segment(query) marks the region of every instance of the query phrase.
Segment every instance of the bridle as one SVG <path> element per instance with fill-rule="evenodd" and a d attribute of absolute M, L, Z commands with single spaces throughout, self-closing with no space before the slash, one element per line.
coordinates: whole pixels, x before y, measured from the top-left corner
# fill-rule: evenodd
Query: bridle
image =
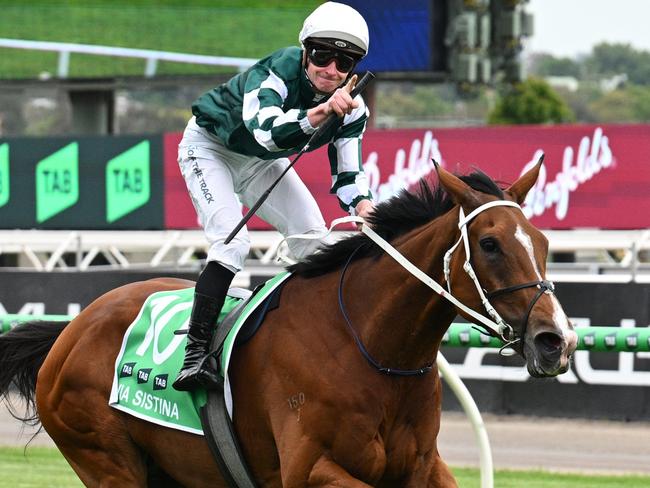
<path fill-rule="evenodd" d="M 497 206 L 509 206 L 521 209 L 517 202 L 498 200 L 481 205 L 465 216 L 463 209 L 459 208 L 459 221 L 458 225 L 461 234 L 458 240 L 444 255 L 443 268 L 447 285 L 447 290 L 412 263 L 389 243 L 375 232 L 360 217 L 350 217 L 343 219 L 336 223 L 353 221 L 363 223 L 361 231 L 415 277 L 474 319 L 485 329 L 484 333 L 497 337 L 505 343 L 500 352 L 519 344 L 523 355 L 523 339 L 526 333 L 528 320 L 534 306 L 544 293 L 554 294 L 554 284 L 546 279 L 510 286 L 487 292 L 480 284 L 470 261 L 471 256 L 467 229 L 470 222 L 482 212 Z M 462 241 L 465 251 L 465 261 L 463 268 L 474 284 L 489 318 L 468 307 L 454 297 L 451 291 L 450 266 L 451 257 Z M 528 306 L 519 336 L 512 326 L 505 322 L 490 302 L 490 299 L 509 293 L 536 286 L 538 290 Z M 339 286 L 339 305 L 342 313 L 359 349 L 368 362 L 380 372 L 390 375 L 407 376 L 422 375 L 431 370 L 432 364 L 413 370 L 404 370 L 382 366 L 370 356 L 353 327 L 345 309 L 343 301 L 343 278 L 352 259 L 359 247 L 350 256 L 342 271 Z"/>
<path fill-rule="evenodd" d="M 450 263 L 452 255 L 462 241 L 465 249 L 465 260 L 463 268 L 473 282 L 481 299 L 482 304 L 488 314 L 498 326 L 496 331 L 490 327 L 486 327 L 488 334 L 500 338 L 505 344 L 501 351 L 516 344 L 521 342 L 525 335 L 530 314 L 534 306 L 544 293 L 550 294 L 554 293 L 554 283 L 547 280 L 540 280 L 507 287 L 488 292 L 481 286 L 470 261 L 471 257 L 468 232 L 468 225 L 479 213 L 496 206 L 508 206 L 522 209 L 517 203 L 504 200 L 497 200 L 480 206 L 465 216 L 463 209 L 459 208 L 459 221 L 458 225 L 461 235 L 458 240 L 445 254 L 443 265 L 448 290 L 451 295 Z M 512 326 L 506 323 L 489 301 L 493 298 L 508 293 L 537 286 L 538 291 L 531 301 L 524 317 L 519 337 L 515 332 Z"/>

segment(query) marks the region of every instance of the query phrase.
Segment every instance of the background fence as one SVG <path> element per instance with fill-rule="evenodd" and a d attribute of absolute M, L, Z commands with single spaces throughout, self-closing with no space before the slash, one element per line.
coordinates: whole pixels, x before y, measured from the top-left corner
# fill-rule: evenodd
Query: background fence
<path fill-rule="evenodd" d="M 599 334 L 581 333 L 581 351 L 576 351 L 571 371 L 554 379 L 530 379 L 521 358 L 498 356 L 498 349 L 443 346 L 442 352 L 466 384 L 482 412 L 625 420 L 650 420 L 650 357 L 648 340 L 650 319 L 650 284 L 630 283 L 556 283 L 556 292 L 571 320 L 580 327 L 611 326 L 599 329 Z M 0 314 L 73 315 L 101 294 L 123 284 L 160 276 L 161 273 L 115 271 L 96 273 L 60 272 L 48 273 L 26 272 L 4 272 L 0 287 Z M 469 326 L 460 325 L 449 339 L 452 344 L 460 344 L 473 334 L 475 344 L 482 342 Z M 461 409 L 454 396 L 448 391 L 443 397 L 443 408 L 452 410 Z M 194 279 L 196 273 L 173 273 L 169 276 Z M 249 278 L 253 286 L 268 277 L 254 275 Z M 6 330 L 11 319 L 5 318 L 2 327 Z"/>

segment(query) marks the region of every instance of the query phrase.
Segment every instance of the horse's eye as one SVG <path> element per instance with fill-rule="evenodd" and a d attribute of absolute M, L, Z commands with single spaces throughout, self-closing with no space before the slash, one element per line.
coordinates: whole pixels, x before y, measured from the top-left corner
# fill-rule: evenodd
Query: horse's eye
<path fill-rule="evenodd" d="M 499 247 L 497 242 L 494 238 L 488 237 L 487 237 L 480 240 L 480 245 L 483 251 L 487 252 L 488 253 L 494 253 L 498 251 Z"/>

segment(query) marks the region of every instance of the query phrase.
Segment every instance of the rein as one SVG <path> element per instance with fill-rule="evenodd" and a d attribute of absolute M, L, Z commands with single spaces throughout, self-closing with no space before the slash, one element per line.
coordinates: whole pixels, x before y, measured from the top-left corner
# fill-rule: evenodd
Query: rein
<path fill-rule="evenodd" d="M 443 265 L 448 288 L 446 289 L 416 266 L 373 230 L 360 217 L 348 217 L 344 220 L 363 223 L 361 231 L 365 234 L 410 273 L 431 289 L 446 299 L 459 309 L 476 320 L 485 330 L 487 334 L 499 338 L 504 344 L 500 352 L 522 341 L 526 331 L 528 320 L 534 306 L 544 293 L 550 294 L 554 292 L 554 286 L 552 282 L 544 280 L 516 285 L 496 290 L 492 292 L 486 292 L 480 284 L 470 261 L 471 256 L 467 228 L 469 223 L 480 213 L 490 208 L 498 206 L 508 206 L 521 209 L 517 203 L 504 200 L 498 200 L 481 205 L 466 216 L 461 206 L 459 210 L 459 221 L 458 225 L 461 235 L 458 240 L 445 254 Z M 457 299 L 451 292 L 450 265 L 451 257 L 462 241 L 464 246 L 466 259 L 463 268 L 475 285 L 482 303 L 490 318 L 468 307 Z M 540 288 L 529 305 L 522 326 L 521 334 L 518 338 L 512 326 L 506 323 L 489 301 L 489 298 L 531 287 Z M 399 374 L 394 372 L 399 370 L 383 367 L 369 355 L 351 324 L 344 307 L 342 297 L 342 289 L 343 277 L 347 268 L 358 248 L 350 256 L 342 272 L 339 288 L 339 304 L 346 321 L 361 352 L 371 364 L 380 371 L 389 374 Z M 423 374 L 430 370 L 430 365 L 417 370 L 406 370 L 408 375 L 414 375 Z"/>
<path fill-rule="evenodd" d="M 534 306 L 544 293 L 554 294 L 554 284 L 546 279 L 503 288 L 490 292 L 484 291 L 469 260 L 471 256 L 467 228 L 470 222 L 481 212 L 496 206 L 507 206 L 522 209 L 517 203 L 504 200 L 497 200 L 481 205 L 465 216 L 463 209 L 459 208 L 459 227 L 461 234 L 458 240 L 444 255 L 443 268 L 448 288 L 446 289 L 416 266 L 365 223 L 361 217 L 345 217 L 334 220 L 326 235 L 330 233 L 334 227 L 342 223 L 352 222 L 364 224 L 360 230 L 411 274 L 435 292 L 446 299 L 459 309 L 474 319 L 485 329 L 484 333 L 499 338 L 504 344 L 499 353 L 521 341 L 525 336 L 529 317 Z M 468 307 L 457 299 L 451 292 L 450 263 L 452 255 L 462 242 L 465 250 L 465 261 L 463 268 L 475 285 L 482 303 L 490 318 Z M 491 304 L 490 299 L 505 294 L 532 287 L 539 289 L 529 305 L 523 321 L 521 333 L 517 336 L 512 326 L 506 323 Z M 341 311 L 348 327 L 358 348 L 366 360 L 381 373 L 400 376 L 416 376 L 425 374 L 432 370 L 432 364 L 413 370 L 405 370 L 382 366 L 368 352 L 351 323 L 343 302 L 343 279 L 352 259 L 360 247 L 352 252 L 343 268 L 339 282 L 338 298 Z M 284 240 L 295 238 L 318 239 L 324 236 L 311 234 L 287 236 Z"/>
<path fill-rule="evenodd" d="M 376 369 L 380 372 L 388 375 L 403 376 L 419 376 L 428 373 L 432 368 L 432 363 L 418 369 L 410 370 L 406 370 L 395 368 L 384 367 L 371 356 L 360 339 L 350 320 L 345 307 L 343 299 L 343 285 L 344 279 L 347 269 L 351 262 L 353 257 L 362 246 L 359 246 L 352 252 L 343 268 L 339 282 L 338 298 L 340 309 L 348 327 L 358 348 L 366 360 Z"/>

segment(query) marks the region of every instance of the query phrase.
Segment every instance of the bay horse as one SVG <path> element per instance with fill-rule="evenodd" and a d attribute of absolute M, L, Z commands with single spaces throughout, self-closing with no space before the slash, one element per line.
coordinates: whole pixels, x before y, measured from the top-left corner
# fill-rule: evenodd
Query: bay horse
<path fill-rule="evenodd" d="M 537 178 L 541 161 L 505 190 L 480 171 L 459 177 L 439 167 L 437 188 L 421 182 L 419 192 L 405 192 L 377 206 L 369 221 L 370 227 L 418 270 L 409 271 L 363 232 L 343 239 L 289 268 L 293 273 L 281 293 L 278 309 L 271 310 L 258 334 L 234 351 L 230 368 L 235 430 L 246 460 L 259 487 L 454 487 L 457 483 L 439 454 L 436 440 L 441 420 L 441 384 L 435 361 L 443 335 L 458 312 L 475 323 L 487 311 L 492 318 L 482 321 L 499 325 L 489 332 L 503 337 L 524 358 L 531 376 L 554 376 L 567 370 L 577 337 L 545 277 L 547 241 L 518 208 Z M 124 333 L 152 292 L 191 287 L 193 282 L 166 277 L 124 285 L 98 298 L 67 324 L 28 322 L 0 336 L 0 392 L 6 396 L 13 383 L 31 408 L 22 419 L 39 420 L 84 484 L 90 487 L 133 487 L 151 486 L 226 487 L 203 436 L 155 425 L 112 408 L 108 404 L 116 359 Z M 432 292 L 414 273 L 448 286 L 441 294 Z"/>

